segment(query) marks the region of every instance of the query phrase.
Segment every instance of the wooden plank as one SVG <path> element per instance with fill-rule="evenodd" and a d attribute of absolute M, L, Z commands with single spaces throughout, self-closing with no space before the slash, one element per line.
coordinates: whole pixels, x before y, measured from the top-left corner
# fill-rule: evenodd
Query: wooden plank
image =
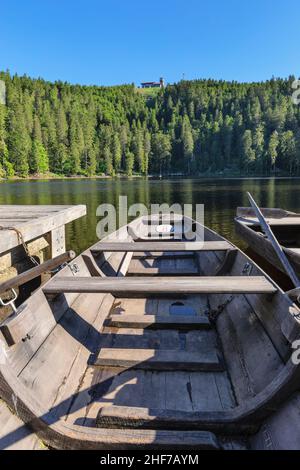
<path fill-rule="evenodd" d="M 208 412 L 187 411 L 162 409 L 152 409 L 140 407 L 131 407 L 110 405 L 100 408 L 96 421 L 97 427 L 110 428 L 161 429 L 183 430 L 199 430 L 197 429 L 216 431 L 226 431 L 227 426 L 227 432 L 233 429 L 237 432 L 253 432 L 253 425 L 241 424 L 234 424 L 234 415 L 232 415 L 232 422 L 230 422 L 230 411 Z"/>
<path fill-rule="evenodd" d="M 266 221 L 269 225 L 278 227 L 279 226 L 287 227 L 292 226 L 299 226 L 300 224 L 300 218 L 299 216 L 297 217 L 289 217 L 279 218 L 267 217 Z M 256 218 L 252 217 L 246 218 L 242 217 L 238 217 L 238 221 L 239 220 L 243 223 L 248 226 L 256 226 L 260 225 L 259 220 Z"/>
<path fill-rule="evenodd" d="M 162 329 L 207 329 L 212 328 L 208 317 L 200 316 L 168 315 L 163 316 L 155 315 L 141 315 L 123 314 L 121 315 L 112 315 L 108 320 L 109 326 L 121 328 L 134 328 L 141 329 L 145 328 Z"/>
<path fill-rule="evenodd" d="M 267 218 L 284 219 L 289 217 L 291 218 L 300 217 L 300 214 L 290 211 L 285 210 L 281 208 L 260 208 L 263 215 Z M 239 217 L 246 217 L 255 218 L 256 216 L 255 212 L 253 208 L 254 207 L 237 207 L 236 214 Z"/>
<path fill-rule="evenodd" d="M 177 259 L 176 253 L 174 253 L 172 258 L 166 259 L 148 258 L 150 259 L 134 259 L 131 263 L 128 271 L 128 275 L 179 275 L 183 276 L 190 275 L 194 275 L 198 274 L 198 266 L 197 266 L 194 258 L 180 259 L 182 258 Z"/>
<path fill-rule="evenodd" d="M 52 270 L 65 263 L 75 258 L 76 255 L 74 251 L 68 251 L 35 267 L 24 272 L 13 278 L 1 283 L 0 286 L 0 294 L 1 294 L 13 288 L 18 287 L 24 284 L 46 272 Z"/>
<path fill-rule="evenodd" d="M 133 368 L 147 370 L 178 370 L 207 371 L 215 371 L 224 370 L 215 351 L 206 352 L 205 354 L 174 350 L 137 349 L 128 349 L 102 348 L 98 356 L 91 361 L 91 365 L 96 366 Z"/>
<path fill-rule="evenodd" d="M 44 286 L 43 290 L 45 294 L 52 295 L 63 293 L 110 293 L 124 296 L 123 297 L 152 294 L 175 294 L 182 295 L 196 293 L 258 293 L 273 294 L 278 290 L 275 286 L 263 276 L 246 276 L 190 277 L 121 277 L 99 278 L 77 277 L 70 278 L 61 276 L 55 277 Z"/>
<path fill-rule="evenodd" d="M 92 248 L 92 252 L 95 253 L 103 251 L 116 252 L 123 252 L 121 251 L 130 252 L 156 252 L 195 251 L 225 251 L 234 247 L 227 241 L 216 241 L 204 242 L 200 242 L 170 242 L 168 245 L 164 242 L 107 242 L 99 243 L 94 247 Z"/>
<path fill-rule="evenodd" d="M 49 209 L 51 206 L 20 206 L 0 206 L 0 209 L 4 207 L 7 210 L 13 214 L 13 211 L 17 209 L 21 212 L 35 211 L 35 207 L 39 207 L 36 213 L 36 218 L 19 223 L 20 222 L 14 223 L 13 221 L 8 225 L 16 227 L 22 232 L 25 241 L 32 240 L 51 231 L 85 215 L 86 215 L 86 205 L 64 206 L 56 206 L 56 210 L 52 211 Z M 13 231 L 9 230 L 5 230 L 0 238 L 0 253 L 5 252 L 19 245 L 18 235 Z M 0 215 L 0 226 L 1 224 L 1 213 Z M 48 214 L 43 214 L 43 211 Z"/>
<path fill-rule="evenodd" d="M 39 439 L 23 422 L 16 414 L 13 414 L 4 402 L 0 399 L 0 450 L 46 450 L 46 448 Z"/>
<path fill-rule="evenodd" d="M 149 252 L 147 249 L 147 252 L 135 252 L 133 255 L 133 259 L 137 259 L 141 261 L 145 260 L 156 259 L 172 259 L 176 256 L 176 259 L 189 259 L 194 257 L 195 253 L 191 251 L 185 251 L 163 252 L 165 251 L 157 252 Z"/>
<path fill-rule="evenodd" d="M 115 427 L 122 427 L 149 428 L 148 422 L 152 423 L 152 428 L 156 428 L 161 429 L 160 422 L 156 423 L 156 415 L 151 419 L 151 413 L 153 411 L 142 408 L 118 407 L 116 406 L 108 406 L 100 409 L 97 419 L 97 426 L 106 428 Z M 206 431 L 198 431 L 198 438 L 197 449 L 212 449 L 216 450 L 221 448 L 217 438 L 212 432 Z M 173 431 L 175 437 L 176 435 L 178 440 L 177 444 L 180 449 L 186 438 L 185 433 Z M 173 440 L 171 435 L 169 435 L 170 448 L 173 448 Z M 135 418 L 134 413 L 137 409 L 137 415 Z M 143 425 L 142 424 L 143 418 L 144 420 Z M 188 414 L 187 412 L 183 414 Z"/>

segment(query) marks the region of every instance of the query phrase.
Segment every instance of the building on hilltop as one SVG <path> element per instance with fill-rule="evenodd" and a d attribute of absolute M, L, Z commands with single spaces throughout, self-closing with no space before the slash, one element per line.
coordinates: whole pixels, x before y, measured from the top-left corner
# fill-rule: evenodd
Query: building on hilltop
<path fill-rule="evenodd" d="M 165 83 L 163 78 L 161 77 L 159 82 L 142 82 L 141 85 L 142 88 L 163 88 L 165 87 Z"/>

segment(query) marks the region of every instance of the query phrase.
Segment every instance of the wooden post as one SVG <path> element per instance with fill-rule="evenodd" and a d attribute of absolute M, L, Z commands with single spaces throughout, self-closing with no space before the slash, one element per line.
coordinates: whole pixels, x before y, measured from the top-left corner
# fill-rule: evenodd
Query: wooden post
<path fill-rule="evenodd" d="M 65 226 L 63 225 L 51 231 L 50 237 L 51 257 L 53 258 L 65 252 L 66 251 L 65 238 Z"/>

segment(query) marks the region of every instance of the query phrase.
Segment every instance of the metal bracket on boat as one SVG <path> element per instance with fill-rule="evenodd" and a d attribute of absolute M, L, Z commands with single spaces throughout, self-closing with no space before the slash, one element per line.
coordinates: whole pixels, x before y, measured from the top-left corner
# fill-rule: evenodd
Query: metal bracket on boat
<path fill-rule="evenodd" d="M 76 275 L 80 270 L 80 269 L 77 263 L 73 263 L 68 265 L 73 275 Z"/>
<path fill-rule="evenodd" d="M 56 274 L 68 265 L 68 263 L 66 262 L 60 265 L 56 268 L 48 272 L 52 275 L 55 275 Z"/>
<path fill-rule="evenodd" d="M 242 269 L 242 274 L 246 275 L 250 275 L 251 271 L 252 271 L 253 265 L 251 263 L 247 262 L 244 266 L 243 271 Z"/>
<path fill-rule="evenodd" d="M 11 306 L 15 314 L 17 311 L 17 309 L 15 305 L 15 302 L 18 296 L 18 295 L 14 289 L 11 289 L 11 291 L 13 295 L 13 297 L 7 301 L 4 301 L 0 296 L 0 304 L 4 307 Z"/>

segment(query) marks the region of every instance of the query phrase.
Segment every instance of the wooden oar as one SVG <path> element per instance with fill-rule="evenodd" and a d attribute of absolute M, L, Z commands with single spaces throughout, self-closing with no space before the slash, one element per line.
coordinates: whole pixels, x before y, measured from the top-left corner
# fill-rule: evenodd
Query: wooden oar
<path fill-rule="evenodd" d="M 265 219 L 261 211 L 257 205 L 255 201 L 249 192 L 247 192 L 248 197 L 251 205 L 254 210 L 259 221 L 262 229 L 267 236 L 271 243 L 280 261 L 286 272 L 295 286 L 296 287 L 300 287 L 300 282 L 294 270 L 284 252 L 281 246 L 275 236 L 271 228 Z"/>

